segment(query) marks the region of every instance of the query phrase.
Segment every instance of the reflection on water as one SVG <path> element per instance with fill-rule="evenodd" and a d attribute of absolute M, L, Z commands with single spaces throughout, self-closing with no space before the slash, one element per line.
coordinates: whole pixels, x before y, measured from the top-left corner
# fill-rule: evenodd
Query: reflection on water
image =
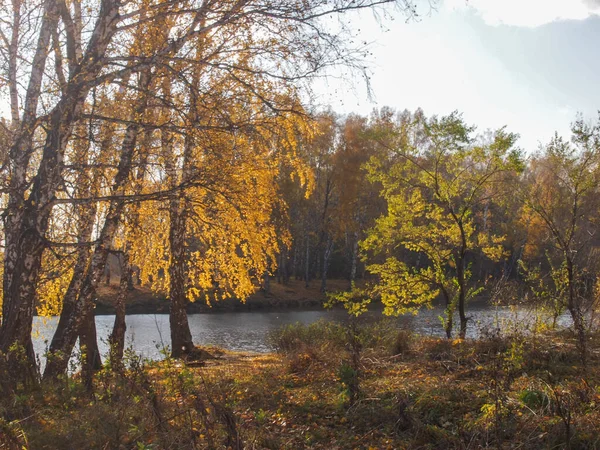
<path fill-rule="evenodd" d="M 343 310 L 325 311 L 303 311 L 294 310 L 273 312 L 235 312 L 208 314 L 189 314 L 189 321 L 194 343 L 201 345 L 214 345 L 237 351 L 268 352 L 272 350 L 267 341 L 268 332 L 281 326 L 298 322 L 307 324 L 322 319 L 340 321 L 348 321 L 348 315 Z M 142 314 L 126 316 L 127 329 L 126 345 L 145 358 L 160 359 L 163 354 L 161 350 L 168 346 L 170 341 L 170 332 L 168 314 Z M 512 310 L 508 308 L 472 307 L 467 314 L 473 319 L 469 322 L 468 337 L 477 337 L 483 329 L 494 327 L 497 323 L 523 327 L 533 322 L 535 314 L 526 310 Z M 440 307 L 429 310 L 423 310 L 417 316 L 410 315 L 398 317 L 398 327 L 411 329 L 419 334 L 435 336 L 445 336 L 439 317 L 444 312 Z M 34 346 L 38 355 L 43 355 L 56 326 L 58 318 L 45 319 L 34 317 Z M 96 321 L 100 350 L 104 356 L 108 350 L 108 336 L 112 328 L 114 316 L 110 315 L 96 316 Z M 370 312 L 360 320 L 374 320 L 381 317 L 381 313 Z M 559 319 L 559 325 L 568 325 L 569 321 L 567 315 Z"/>

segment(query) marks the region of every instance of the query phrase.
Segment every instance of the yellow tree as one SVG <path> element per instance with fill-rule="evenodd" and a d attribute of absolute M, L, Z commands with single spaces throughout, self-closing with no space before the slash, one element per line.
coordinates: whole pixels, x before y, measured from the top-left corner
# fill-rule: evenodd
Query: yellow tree
<path fill-rule="evenodd" d="M 345 29 L 332 29 L 327 18 L 346 11 L 375 7 L 393 0 L 278 1 L 246 0 L 186 0 L 169 2 L 149 0 L 125 2 L 107 0 L 23 2 L 17 0 L 0 5 L 9 19 L 0 22 L 1 36 L 9 50 L 0 55 L 11 102 L 10 138 L 7 164 L 3 165 L 5 251 L 3 281 L 3 318 L 0 330 L 0 351 L 7 354 L 6 380 L 36 382 L 36 366 L 31 339 L 31 329 L 44 252 L 48 247 L 52 211 L 58 204 L 101 202 L 106 208 L 104 224 L 99 226 L 89 267 L 86 271 L 73 318 L 79 314 L 85 317 L 93 307 L 93 292 L 102 273 L 111 244 L 119 228 L 125 195 L 132 201 L 130 187 L 132 163 L 136 158 L 138 136 L 144 128 L 179 128 L 181 124 L 145 123 L 141 111 L 151 108 L 174 107 L 152 93 L 150 81 L 159 71 L 168 72 L 177 83 L 177 95 L 185 96 L 188 76 L 195 65 L 202 65 L 206 81 L 211 71 L 224 73 L 251 92 L 255 75 L 297 87 L 332 64 L 343 64 L 359 68 L 363 54 L 352 49 Z M 107 195 L 94 198 L 60 198 L 73 131 L 79 121 L 89 119 L 85 105 L 93 104 L 94 93 L 102 89 L 111 92 L 115 114 L 101 115 L 89 112 L 93 120 L 117 123 L 121 143 L 115 147 L 120 155 L 105 183 Z M 194 40 L 209 35 L 220 43 L 202 52 L 203 60 L 193 59 Z M 115 94 L 121 90 L 145 95 L 130 95 L 136 101 L 127 114 L 121 113 Z M 140 29 L 148 33 L 144 45 L 131 45 Z M 69 337 L 78 331 L 83 320 L 70 318 Z M 414 9 L 408 0 L 397 1 L 411 15 Z M 166 36 L 152 29 L 166 21 Z M 196 93 L 200 97 L 213 93 L 208 82 L 207 89 Z M 25 361 L 18 357 L 18 347 L 25 349 Z M 71 336 L 62 351 L 69 352 Z M 272 103 L 274 113 L 285 112 Z M 254 64 L 247 64 L 249 54 L 253 55 Z M 28 74 L 18 82 L 18 74 Z M 269 105 L 268 95 L 262 103 Z"/>
<path fill-rule="evenodd" d="M 172 351 L 174 356 L 193 355 L 194 348 L 185 310 L 188 301 L 218 301 L 232 296 L 243 300 L 256 290 L 257 281 L 268 268 L 269 262 L 274 260 L 278 249 L 275 224 L 271 220 L 271 213 L 279 200 L 276 189 L 277 161 L 272 152 L 272 142 L 277 141 L 264 134 L 258 138 L 247 136 L 230 136 L 210 133 L 204 136 L 196 136 L 193 161 L 202 167 L 203 174 L 195 176 L 193 185 L 174 196 L 168 209 L 164 209 L 161 202 L 146 202 L 139 208 L 144 220 L 140 220 L 141 227 L 132 244 L 131 261 L 140 266 L 142 279 L 156 290 L 168 294 L 171 304 L 171 329 Z M 278 119 L 277 128 L 290 127 L 285 121 L 295 121 L 294 117 Z M 172 209 L 183 204 L 176 213 Z"/>
<path fill-rule="evenodd" d="M 339 205 L 336 212 L 335 228 L 339 238 L 344 239 L 349 268 L 347 272 L 350 289 L 356 279 L 358 263 L 358 245 L 360 240 L 364 238 L 364 231 L 371 227 L 375 218 L 379 216 L 384 209 L 384 202 L 378 196 L 378 184 L 367 181 L 365 165 L 371 157 L 375 156 L 378 150 L 377 140 L 371 134 L 371 128 L 377 129 L 376 121 L 369 122 L 368 118 L 354 115 L 350 115 L 340 125 L 340 141 L 335 153 L 335 164 L 336 168 L 335 177 L 336 184 L 339 188 Z"/>
<path fill-rule="evenodd" d="M 482 280 L 472 280 L 471 262 L 474 253 L 479 252 L 493 260 L 498 260 L 503 256 L 502 237 L 486 231 L 477 220 L 478 213 L 486 204 L 504 193 L 502 182 L 505 175 L 519 169 L 521 164 L 518 152 L 514 149 L 515 135 L 498 129 L 490 143 L 476 143 L 472 137 L 474 129 L 466 125 L 460 116 L 455 113 L 449 116 L 426 118 L 421 114 L 403 116 L 397 127 L 396 146 L 389 149 L 388 155 L 372 158 L 367 167 L 370 179 L 382 184 L 381 196 L 387 201 L 387 213 L 379 218 L 360 245 L 368 262 L 367 270 L 378 278 L 372 286 L 346 296 L 366 295 L 370 298 L 380 298 L 384 305 L 386 314 L 401 314 L 432 303 L 435 298 L 442 297 L 446 306 L 444 324 L 448 338 L 452 335 L 454 312 L 458 310 L 460 321 L 459 336 L 464 339 L 467 329 L 466 303 L 483 289 Z M 358 312 L 367 305 L 367 300 L 351 305 Z"/>

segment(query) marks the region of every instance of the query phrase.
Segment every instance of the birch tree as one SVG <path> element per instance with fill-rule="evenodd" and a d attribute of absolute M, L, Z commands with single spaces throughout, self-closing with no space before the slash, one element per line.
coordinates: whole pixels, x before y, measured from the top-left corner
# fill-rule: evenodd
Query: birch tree
<path fill-rule="evenodd" d="M 342 64 L 359 68 L 363 54 L 348 46 L 348 34 L 342 22 L 331 31 L 329 17 L 353 10 L 371 8 L 388 2 L 371 0 L 312 2 L 285 1 L 277 3 L 249 0 L 216 1 L 208 0 L 167 2 L 140 0 L 125 2 L 113 0 L 79 1 L 49 0 L 40 4 L 16 0 L 1 5 L 11 19 L 2 22 L 3 58 L 11 107 L 10 140 L 4 171 L 4 232 L 3 317 L 0 332 L 0 351 L 5 355 L 8 380 L 36 382 L 36 367 L 31 340 L 31 329 L 44 251 L 52 245 L 85 245 L 76 241 L 53 243 L 47 237 L 56 205 L 97 203 L 103 214 L 103 224 L 88 244 L 94 247 L 82 283 L 74 314 L 69 320 L 69 337 L 79 332 L 81 320 L 93 307 L 94 292 L 121 221 L 125 203 L 134 201 L 130 180 L 139 147 L 138 136 L 143 129 L 178 128 L 183 124 L 149 122 L 139 112 L 144 101 L 149 108 L 167 107 L 178 110 L 152 91 L 151 80 L 163 71 L 177 81 L 178 94 L 183 93 L 193 66 L 200 65 L 205 73 L 223 73 L 251 93 L 258 73 L 264 82 L 277 81 L 294 90 L 329 65 Z M 98 197 L 76 198 L 64 181 L 73 132 L 79 121 L 116 123 L 115 147 L 119 155 L 105 184 L 106 192 Z M 219 43 L 202 52 L 202 59 L 195 59 L 190 44 L 201 37 Z M 114 106 L 114 113 L 99 114 L 95 99 L 102 90 Z M 127 113 L 119 104 L 117 93 L 121 90 L 129 92 L 134 100 Z M 275 115 L 288 111 L 266 96 L 259 100 Z M 143 198 L 147 200 L 166 195 L 163 185 L 148 193 Z M 404 1 L 398 3 L 409 15 L 414 12 L 412 4 Z M 148 34 L 143 43 L 135 38 L 140 31 Z M 168 34 L 153 33 L 159 23 Z M 68 354 L 72 336 L 61 352 Z M 208 91 L 195 93 L 199 99 Z M 23 81 L 18 74 L 29 74 Z M 232 133 L 236 124 L 228 124 Z M 95 140 L 92 126 L 90 137 Z"/>

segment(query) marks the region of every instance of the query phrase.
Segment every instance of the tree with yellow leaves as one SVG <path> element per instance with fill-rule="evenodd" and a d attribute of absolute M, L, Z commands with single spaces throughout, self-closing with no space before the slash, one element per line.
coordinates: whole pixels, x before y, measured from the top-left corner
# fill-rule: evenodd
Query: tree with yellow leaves
<path fill-rule="evenodd" d="M 274 116 L 294 112 L 263 93 L 275 93 L 297 98 L 296 89 L 329 66 L 343 64 L 360 70 L 363 53 L 350 47 L 347 26 L 331 28 L 327 18 L 344 12 L 377 7 L 393 0 L 284 0 L 276 2 L 257 0 L 187 0 L 168 2 L 157 0 L 136 0 L 125 2 L 113 0 L 50 0 L 39 3 L 16 0 L 0 5 L 8 18 L 0 23 L 7 51 L 2 53 L 2 70 L 11 103 L 11 120 L 6 164 L 2 164 L 4 234 L 3 317 L 0 329 L 0 350 L 7 358 L 5 378 L 15 385 L 19 381 L 38 382 L 31 336 L 32 323 L 45 251 L 52 245 L 92 246 L 92 255 L 82 277 L 81 288 L 60 351 L 67 355 L 84 319 L 93 309 L 94 292 L 120 228 L 125 204 L 166 197 L 174 190 L 154 185 L 155 191 L 137 195 L 132 189 L 132 169 L 141 159 L 139 138 L 144 130 L 168 130 L 178 136 L 188 135 L 189 119 L 160 122 L 161 113 L 150 119 L 144 112 L 169 108 L 174 118 L 190 114 L 189 102 L 181 109 L 182 98 L 190 99 L 189 81 L 196 67 L 201 67 L 200 84 L 192 89 L 196 104 L 217 106 L 207 116 L 216 117 L 224 101 L 252 111 L 253 104 L 261 104 Z M 115 124 L 115 137 L 108 151 L 115 155 L 106 168 L 107 175 L 102 181 L 102 192 L 96 196 L 78 197 L 65 183 L 74 131 L 80 122 L 88 122 L 90 139 L 96 144 L 98 131 L 107 123 Z M 67 204 L 88 205 L 96 201 L 101 221 L 89 242 L 50 242 L 53 210 Z M 221 90 L 215 81 L 224 79 L 254 94 L 255 102 L 244 104 L 235 98 L 235 91 Z M 156 91 L 153 81 L 163 75 L 174 81 L 173 102 Z M 219 128 L 234 135 L 240 125 L 222 116 Z M 410 15 L 415 13 L 410 0 L 395 1 Z M 147 175 L 149 180 L 165 170 L 164 166 Z M 200 39 L 205 46 L 200 53 L 193 52 Z M 105 100 L 102 110 L 95 107 L 102 96 Z M 20 74 L 28 74 L 18 81 Z"/>
<path fill-rule="evenodd" d="M 380 298 L 384 305 L 386 314 L 401 314 L 416 310 L 423 305 L 430 306 L 434 300 L 441 296 L 446 306 L 444 325 L 447 336 L 452 336 L 454 314 L 457 309 L 460 320 L 459 338 L 465 338 L 467 328 L 466 303 L 483 289 L 482 282 L 471 283 L 473 254 L 478 252 L 497 262 L 503 255 L 503 236 L 495 235 L 482 225 L 479 217 L 486 205 L 505 192 L 502 183 L 506 174 L 521 169 L 520 155 L 514 148 L 516 136 L 501 129 L 496 132 L 491 143 L 476 143 L 472 136 L 474 129 L 466 124 L 457 112 L 445 117 L 426 118 L 421 112 L 401 115 L 393 136 L 387 138 L 387 155 L 372 158 L 367 166 L 370 180 L 382 184 L 381 196 L 387 201 L 387 213 L 379 218 L 360 244 L 370 273 L 378 277 L 373 285 L 341 296 L 355 313 L 361 312 L 372 298 Z M 361 296 L 362 300 L 355 303 L 349 300 Z"/>

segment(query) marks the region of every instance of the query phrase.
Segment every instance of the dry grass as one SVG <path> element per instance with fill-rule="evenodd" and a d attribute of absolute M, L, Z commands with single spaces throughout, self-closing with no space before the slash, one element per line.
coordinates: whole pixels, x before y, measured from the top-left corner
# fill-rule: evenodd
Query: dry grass
<path fill-rule="evenodd" d="M 393 339 L 372 338 L 379 332 L 372 327 L 363 338 L 360 373 L 360 398 L 350 406 L 344 399 L 340 368 L 348 359 L 347 348 L 340 339 L 336 345 L 313 339 L 282 354 L 253 355 L 222 351 L 219 359 L 207 361 L 204 367 L 192 368 L 172 360 L 144 365 L 133 363 L 130 371 L 122 376 L 105 371 L 96 377 L 94 396 L 87 395 L 77 379 L 64 380 L 62 384 L 22 395 L 3 406 L 0 427 L 0 448 L 184 449 L 189 448 L 310 449 L 495 448 L 547 449 L 562 448 L 600 448 L 600 368 L 598 336 L 591 341 L 592 354 L 586 374 L 578 364 L 573 341 L 568 335 L 552 334 L 531 339 L 517 336 L 467 342 L 411 337 L 396 355 Z M 383 326 L 380 335 L 392 332 Z M 321 335 L 331 337 L 331 329 Z"/>

